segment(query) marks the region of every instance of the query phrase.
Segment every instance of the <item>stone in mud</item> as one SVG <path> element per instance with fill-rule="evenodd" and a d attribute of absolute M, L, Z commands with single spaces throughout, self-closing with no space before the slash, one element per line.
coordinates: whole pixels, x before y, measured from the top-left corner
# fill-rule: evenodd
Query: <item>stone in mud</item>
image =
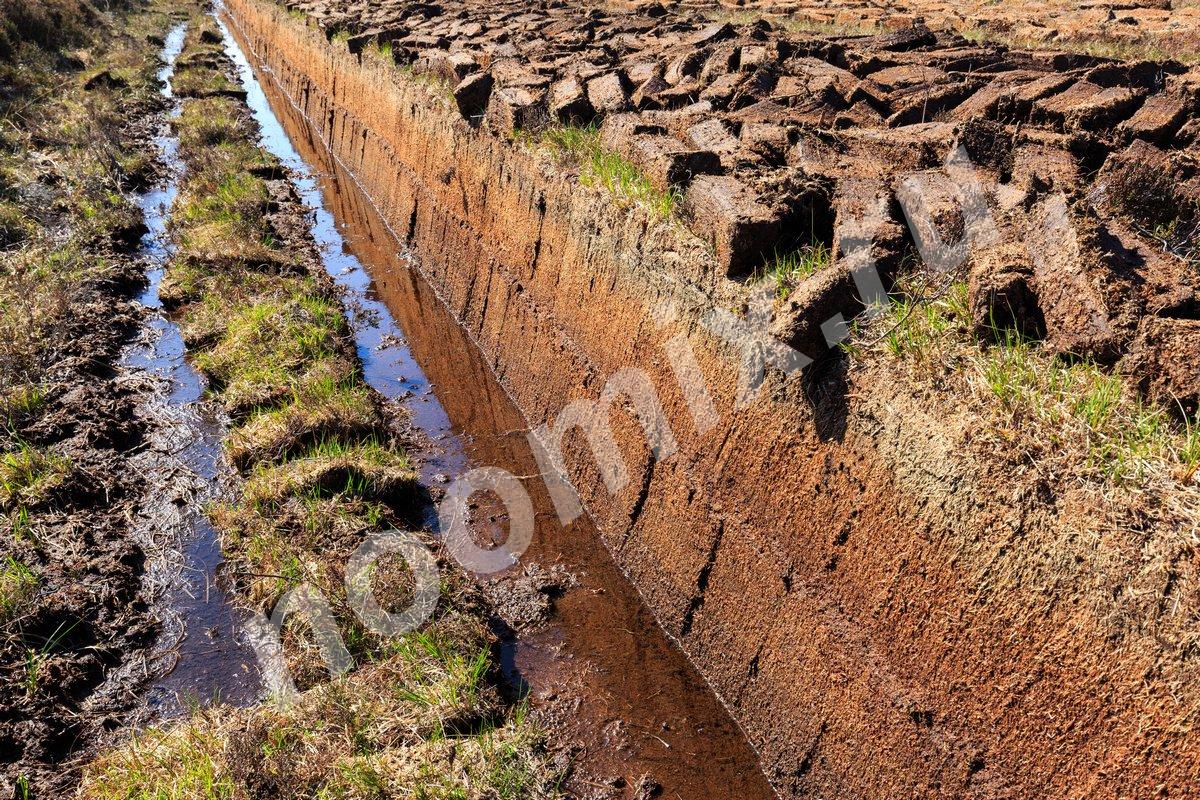
<path fill-rule="evenodd" d="M 485 72 L 471 75 L 463 79 L 454 90 L 454 99 L 461 115 L 470 122 L 477 124 L 486 111 L 494 83 L 493 75 Z"/>
<path fill-rule="evenodd" d="M 412 64 L 413 73 L 420 74 L 427 74 L 439 79 L 450 85 L 456 85 L 468 75 L 476 71 L 479 65 L 473 57 L 463 52 L 447 53 L 438 51 L 432 52 L 427 51 Z"/>
<path fill-rule="evenodd" d="M 729 116 L 734 120 L 741 123 L 767 123 L 781 125 L 785 125 L 793 122 L 793 114 L 789 109 L 770 100 L 760 100 Z"/>
<path fill-rule="evenodd" d="M 701 69 L 698 77 L 702 84 L 708 84 L 719 77 L 728 73 L 734 69 L 738 62 L 739 48 L 732 44 L 722 44 L 714 49 Z"/>
<path fill-rule="evenodd" d="M 1200 216 L 1200 162 L 1189 153 L 1168 151 L 1138 139 L 1122 152 L 1110 155 L 1097 177 L 1096 185 L 1111 208 L 1130 217 L 1148 227 L 1170 226 L 1178 221 L 1189 222 Z"/>
<path fill-rule="evenodd" d="M 1133 111 L 1142 96 L 1140 91 L 1124 87 L 1105 88 L 1087 81 L 1081 81 L 1059 94 L 1035 102 L 1034 109 L 1037 117 L 1073 130 L 1115 124 Z"/>
<path fill-rule="evenodd" d="M 702 50 L 691 50 L 677 57 L 669 63 L 663 75 L 664 80 L 673 86 L 677 85 L 686 79 L 696 77 L 707 56 L 707 52 Z"/>
<path fill-rule="evenodd" d="M 763 258 L 773 250 L 781 235 L 781 221 L 777 213 L 761 201 L 753 189 L 734 177 L 703 175 L 693 180 L 685 196 L 685 208 L 694 225 L 693 229 L 713 247 L 717 267 L 729 276 L 746 274 L 761 264 Z"/>
<path fill-rule="evenodd" d="M 966 245 L 967 226 L 962 197 L 957 184 L 943 170 L 927 170 L 903 176 L 897 181 L 895 193 L 903 208 L 915 241 L 926 265 L 936 270 L 946 271 L 960 266 L 966 259 L 960 245 Z"/>
<path fill-rule="evenodd" d="M 1200 408 L 1200 320 L 1150 317 L 1143 321 L 1129 353 L 1121 362 L 1121 370 L 1144 395 L 1156 401 L 1175 414 L 1195 415 Z"/>
<path fill-rule="evenodd" d="M 624 75 L 619 72 L 613 72 L 589 80 L 586 85 L 587 98 L 593 109 L 599 114 L 621 113 L 629 108 L 629 94 Z"/>
<path fill-rule="evenodd" d="M 779 56 L 778 48 L 774 46 L 757 45 L 743 45 L 739 50 L 737 64 L 739 70 L 750 72 L 774 62 L 778 60 Z"/>
<path fill-rule="evenodd" d="M 641 115 L 630 113 L 622 113 L 606 117 L 600 128 L 600 142 L 606 149 L 617 152 L 627 152 L 634 138 L 644 135 L 663 135 L 667 133 L 667 129 L 663 125 L 648 121 Z"/>
<path fill-rule="evenodd" d="M 1048 143 L 1026 142 L 1015 148 L 1011 157 L 1010 174 L 1010 184 L 1031 196 L 1045 193 L 1052 190 L 1067 193 L 1075 191 L 1083 182 L 1079 165 L 1069 152 Z"/>
<path fill-rule="evenodd" d="M 549 121 L 544 92 L 517 87 L 496 89 L 491 94 L 485 114 L 485 120 L 490 128 L 500 134 L 509 136 L 518 131 L 536 132 L 545 128 Z"/>
<path fill-rule="evenodd" d="M 739 88 L 743 82 L 743 77 L 735 73 L 730 73 L 718 77 L 702 90 L 699 96 L 700 100 L 709 102 L 717 109 L 725 109 L 730 105 L 737 93 Z"/>
<path fill-rule="evenodd" d="M 568 77 L 554 83 L 551 87 L 549 96 L 550 112 L 554 118 L 564 123 L 587 124 L 595 117 L 595 110 L 588 98 L 583 85 L 577 77 Z"/>
<path fill-rule="evenodd" d="M 851 178 L 837 182 L 830 204 L 832 208 L 834 236 L 832 255 L 833 264 L 850 262 L 853 268 L 865 267 L 872 269 L 880 276 L 881 286 L 890 287 L 900 269 L 908 244 L 908 230 L 901 220 L 899 211 L 884 181 L 878 178 Z M 867 260 L 862 265 L 863 254 L 854 250 L 863 251 L 865 242 Z"/>
<path fill-rule="evenodd" d="M 85 81 L 83 88 L 87 91 L 93 91 L 99 89 L 113 90 L 126 88 L 129 82 L 122 77 L 114 75 L 110 70 L 102 70 Z"/>
<path fill-rule="evenodd" d="M 925 123 L 939 118 L 942 113 L 954 108 L 973 94 L 980 84 L 975 81 L 963 81 L 934 87 L 915 86 L 892 94 L 889 99 L 893 113 L 886 121 L 889 126 L 895 127 Z"/>

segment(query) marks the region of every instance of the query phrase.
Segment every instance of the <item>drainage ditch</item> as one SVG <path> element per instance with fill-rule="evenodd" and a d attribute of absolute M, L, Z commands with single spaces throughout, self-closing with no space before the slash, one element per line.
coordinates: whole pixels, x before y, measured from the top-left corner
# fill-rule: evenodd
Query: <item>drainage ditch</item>
<path fill-rule="evenodd" d="M 431 491 L 475 466 L 496 466 L 523 477 L 537 514 L 534 541 L 517 567 L 490 580 L 485 588 L 502 606 L 505 593 L 540 593 L 548 600 L 545 619 L 502 621 L 503 663 L 512 691 L 524 694 L 557 735 L 579 743 L 578 757 L 590 778 L 604 778 L 614 787 L 681 798 L 766 798 L 774 795 L 759 767 L 757 756 L 706 684 L 658 626 L 604 547 L 587 517 L 561 528 L 525 437 L 526 423 L 475 345 L 425 281 L 368 198 L 325 147 L 301 113 L 270 83 L 270 71 L 249 61 L 224 18 L 227 51 L 238 66 L 250 106 L 262 131 L 263 146 L 289 167 L 302 200 L 313 209 L 313 232 L 326 268 L 343 289 L 367 380 L 376 390 L 405 409 L 421 437 L 412 450 Z M 478 536 L 503 538 L 503 518 L 484 503 L 473 512 Z"/>

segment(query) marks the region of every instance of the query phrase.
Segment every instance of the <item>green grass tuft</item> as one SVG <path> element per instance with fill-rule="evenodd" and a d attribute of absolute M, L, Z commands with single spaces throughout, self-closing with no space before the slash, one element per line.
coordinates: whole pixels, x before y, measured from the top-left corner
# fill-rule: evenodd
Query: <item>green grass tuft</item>
<path fill-rule="evenodd" d="M 0 573 L 0 624 L 5 624 L 15 617 L 33 595 L 37 592 L 40 582 L 33 570 L 8 555 Z"/>
<path fill-rule="evenodd" d="M 783 300 L 805 279 L 827 268 L 831 262 L 831 251 L 825 243 L 815 242 L 794 250 L 783 252 L 776 251 L 761 271 L 760 279 L 774 284 L 777 299 Z"/>
<path fill-rule="evenodd" d="M 659 219 L 667 219 L 674 213 L 683 197 L 676 188 L 664 191 L 655 186 L 639 167 L 619 154 L 604 148 L 601 143 L 599 129 L 595 126 L 560 125 L 549 128 L 535 135 L 521 133 L 518 138 L 528 146 L 547 150 L 558 159 L 578 169 L 580 182 L 585 185 L 603 188 L 621 202 L 640 206 Z"/>

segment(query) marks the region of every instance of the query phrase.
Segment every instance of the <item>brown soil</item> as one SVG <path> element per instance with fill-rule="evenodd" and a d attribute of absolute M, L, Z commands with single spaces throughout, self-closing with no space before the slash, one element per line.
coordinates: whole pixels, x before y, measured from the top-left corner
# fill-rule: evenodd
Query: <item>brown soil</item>
<path fill-rule="evenodd" d="M 64 274 L 46 277 L 54 291 L 31 290 L 6 322 L 28 313 L 26 338 L 7 344 L 0 360 L 0 389 L 5 394 L 24 383 L 39 385 L 43 397 L 33 412 L 8 415 L 0 439 L 6 455 L 30 447 L 70 466 L 48 491 L 5 501 L 0 559 L 30 568 L 37 579 L 36 592 L 18 604 L 0 639 L 0 792 L 6 797 L 56 797 L 69 795 L 96 746 L 143 711 L 140 692 L 154 676 L 159 620 L 148 570 L 162 548 L 150 494 L 174 492 L 176 476 L 142 472 L 166 424 L 154 395 L 161 388 L 144 373 L 121 365 L 127 346 L 150 329 L 143 308 L 133 300 L 146 281 L 138 240 L 145 230 L 132 196 L 158 180 L 155 138 L 166 117 L 157 86 L 150 81 L 169 19 L 114 4 L 103 15 L 90 4 L 65 1 L 29 4 L 0 3 L 0 60 L 6 123 L 14 122 L 10 163 L 40 165 L 22 179 L 17 203 L 40 246 L 78 253 L 62 259 Z M 102 153 L 104 189 L 114 206 L 110 216 L 76 216 L 88 177 L 70 171 L 85 161 L 71 157 L 90 146 Z M 65 101 L 89 110 L 93 126 L 82 134 L 49 128 L 61 115 L 46 107 L 46 87 L 26 82 L 50 75 Z M 30 69 L 11 72 L 2 60 L 13 42 L 26 43 L 17 58 Z M 109 37 L 102 47 L 92 38 L 99 30 Z M 22 262 L 12 250 L 14 270 Z"/>
<path fill-rule="evenodd" d="M 718 6 L 737 11 L 759 12 L 821 26 L 854 30 L 898 30 L 922 22 L 934 28 L 999 39 L 1009 39 L 1033 46 L 1084 46 L 1104 51 L 1185 56 L 1194 60 L 1200 53 L 1200 5 L 1190 0 L 1134 0 L 1130 2 L 1080 2 L 1069 0 L 1042 0 L 1038 2 L 1000 3 L 983 0 L 949 3 L 938 0 L 912 0 L 884 4 L 867 0 L 825 0 L 816 4 L 791 0 L 723 0 L 719 3 L 695 3 L 695 7 Z"/>
<path fill-rule="evenodd" d="M 549 422 L 576 397 L 597 397 L 606 377 L 629 365 L 646 370 L 660 394 L 681 449 L 670 461 L 654 462 L 634 418 L 622 410 L 611 416 L 633 478 L 615 497 L 608 494 L 582 436 L 566 439 L 567 470 L 619 563 L 748 733 L 777 789 L 787 796 L 1126 797 L 1197 794 L 1195 517 L 1174 505 L 1183 487 L 1131 496 L 1059 477 L 1005 453 L 977 415 L 881 364 L 851 372 L 835 358 L 791 381 L 776 373 L 748 407 L 730 413 L 742 355 L 703 331 L 704 314 L 745 301 L 745 278 L 772 249 L 830 235 L 835 223 L 882 196 L 896 235 L 879 237 L 880 263 L 898 264 L 908 249 L 895 196 L 902 178 L 942 179 L 935 171 L 958 142 L 995 185 L 988 198 L 1002 231 L 1020 235 L 1058 207 L 1076 224 L 1077 241 L 1039 240 L 1036 266 L 1001 249 L 975 253 L 969 264 L 981 321 L 1005 313 L 1045 336 L 1047 350 L 1118 363 L 1150 394 L 1194 392 L 1186 367 L 1158 342 L 1190 341 L 1199 285 L 1185 242 L 1153 241 L 1164 214 L 1182 231 L 1195 219 L 1196 73 L 1178 64 L 1118 64 L 1087 56 L 980 46 L 920 26 L 873 38 L 805 35 L 757 23 L 717 23 L 652 4 L 632 13 L 523 4 L 295 3 L 316 25 L 263 0 L 226 3 L 255 53 L 418 256 L 421 269 L 485 352 L 528 421 Z M 509 138 L 555 119 L 599 122 L 604 142 L 683 195 L 686 231 L 637 206 L 622 209 Z M 794 344 L 813 343 L 828 312 L 852 313 L 859 301 L 834 264 L 824 291 L 793 296 L 776 316 L 775 334 Z M 697 433 L 661 347 L 678 332 L 687 335 L 724 419 L 708 433 Z M 948 202 L 933 224 L 951 240 L 965 225 Z M 1134 363 L 1172 366 L 1141 381 Z M 665 299 L 681 309 L 673 322 L 654 312 Z"/>
<path fill-rule="evenodd" d="M 36 521 L 36 540 L 10 539 L 11 554 L 21 562 L 38 566 L 43 580 L 36 603 L 9 623 L 0 656 L 4 676 L 0 686 L 0 744 L 6 781 L 24 775 L 47 796 L 78 778 L 79 757 L 96 738 L 119 723 L 132 706 L 130 693 L 143 677 L 119 671 L 154 642 L 155 622 L 141 594 L 146 553 L 131 539 L 127 525 L 138 505 L 145 482 L 127 466 L 146 433 L 147 421 L 138 417 L 139 395 L 115 381 L 114 366 L 124 342 L 138 324 L 138 313 L 127 301 L 141 277 L 138 263 L 126 258 L 126 270 L 118 282 L 83 287 L 70 303 L 71 323 L 59 332 L 62 344 L 49 371 L 46 411 L 40 418 L 16 429 L 21 438 L 72 459 L 72 478 L 52 497 L 29 510 Z M 52 653 L 38 671 L 36 686 L 30 689 L 28 651 L 52 643 Z"/>

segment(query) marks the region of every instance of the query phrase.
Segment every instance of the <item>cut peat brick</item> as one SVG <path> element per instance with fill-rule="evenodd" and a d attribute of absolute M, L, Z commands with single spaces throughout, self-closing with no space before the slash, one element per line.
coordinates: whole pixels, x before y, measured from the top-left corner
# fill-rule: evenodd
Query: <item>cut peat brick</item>
<path fill-rule="evenodd" d="M 614 72 L 588 80 L 586 87 L 586 93 L 588 101 L 597 114 L 619 113 L 629 109 L 629 94 L 624 77 L 620 72 Z"/>
<path fill-rule="evenodd" d="M 662 135 L 643 135 L 634 137 L 621 151 L 624 156 L 640 167 L 645 175 L 656 188 L 666 191 L 674 187 L 686 185 L 697 175 L 718 173 L 721 168 L 720 160 L 715 152 L 689 149 L 673 137 Z"/>
<path fill-rule="evenodd" d="M 1084 81 L 1075 84 L 1062 93 L 1037 101 L 1034 105 L 1034 117 L 1072 129 L 1094 126 L 1113 125 L 1132 113 L 1143 96 L 1140 91 L 1123 87 L 1105 88 L 1093 83 Z"/>
<path fill-rule="evenodd" d="M 470 122 L 475 123 L 481 119 L 487 108 L 489 99 L 494 85 L 494 79 L 490 73 L 477 73 L 462 80 L 454 91 L 454 99 L 461 115 Z"/>
<path fill-rule="evenodd" d="M 1118 127 L 1118 131 L 1134 138 L 1144 139 L 1157 143 L 1165 143 L 1179 131 L 1188 118 L 1188 113 L 1193 104 L 1185 95 L 1178 93 L 1151 96 L 1136 113 Z"/>
<path fill-rule="evenodd" d="M 488 125 L 498 133 L 508 136 L 519 130 L 535 132 L 544 128 L 548 121 L 544 92 L 515 87 L 494 90 L 488 103 L 485 119 Z"/>
<path fill-rule="evenodd" d="M 713 247 L 717 267 L 729 276 L 748 274 L 761 264 L 765 255 L 771 253 L 781 237 L 781 222 L 779 215 L 761 201 L 755 191 L 734 177 L 703 175 L 693 180 L 685 196 L 685 210 L 693 222 L 693 229 Z"/>
<path fill-rule="evenodd" d="M 549 111 L 554 118 L 564 123 L 588 124 L 595 117 L 595 111 L 580 80 L 575 77 L 568 77 L 553 84 L 549 93 Z"/>
<path fill-rule="evenodd" d="M 1131 377 L 1143 394 L 1147 395 L 1175 413 L 1185 412 L 1193 416 L 1200 407 L 1200 320 L 1149 317 L 1143 321 L 1129 354 L 1121 364 L 1122 371 Z"/>

